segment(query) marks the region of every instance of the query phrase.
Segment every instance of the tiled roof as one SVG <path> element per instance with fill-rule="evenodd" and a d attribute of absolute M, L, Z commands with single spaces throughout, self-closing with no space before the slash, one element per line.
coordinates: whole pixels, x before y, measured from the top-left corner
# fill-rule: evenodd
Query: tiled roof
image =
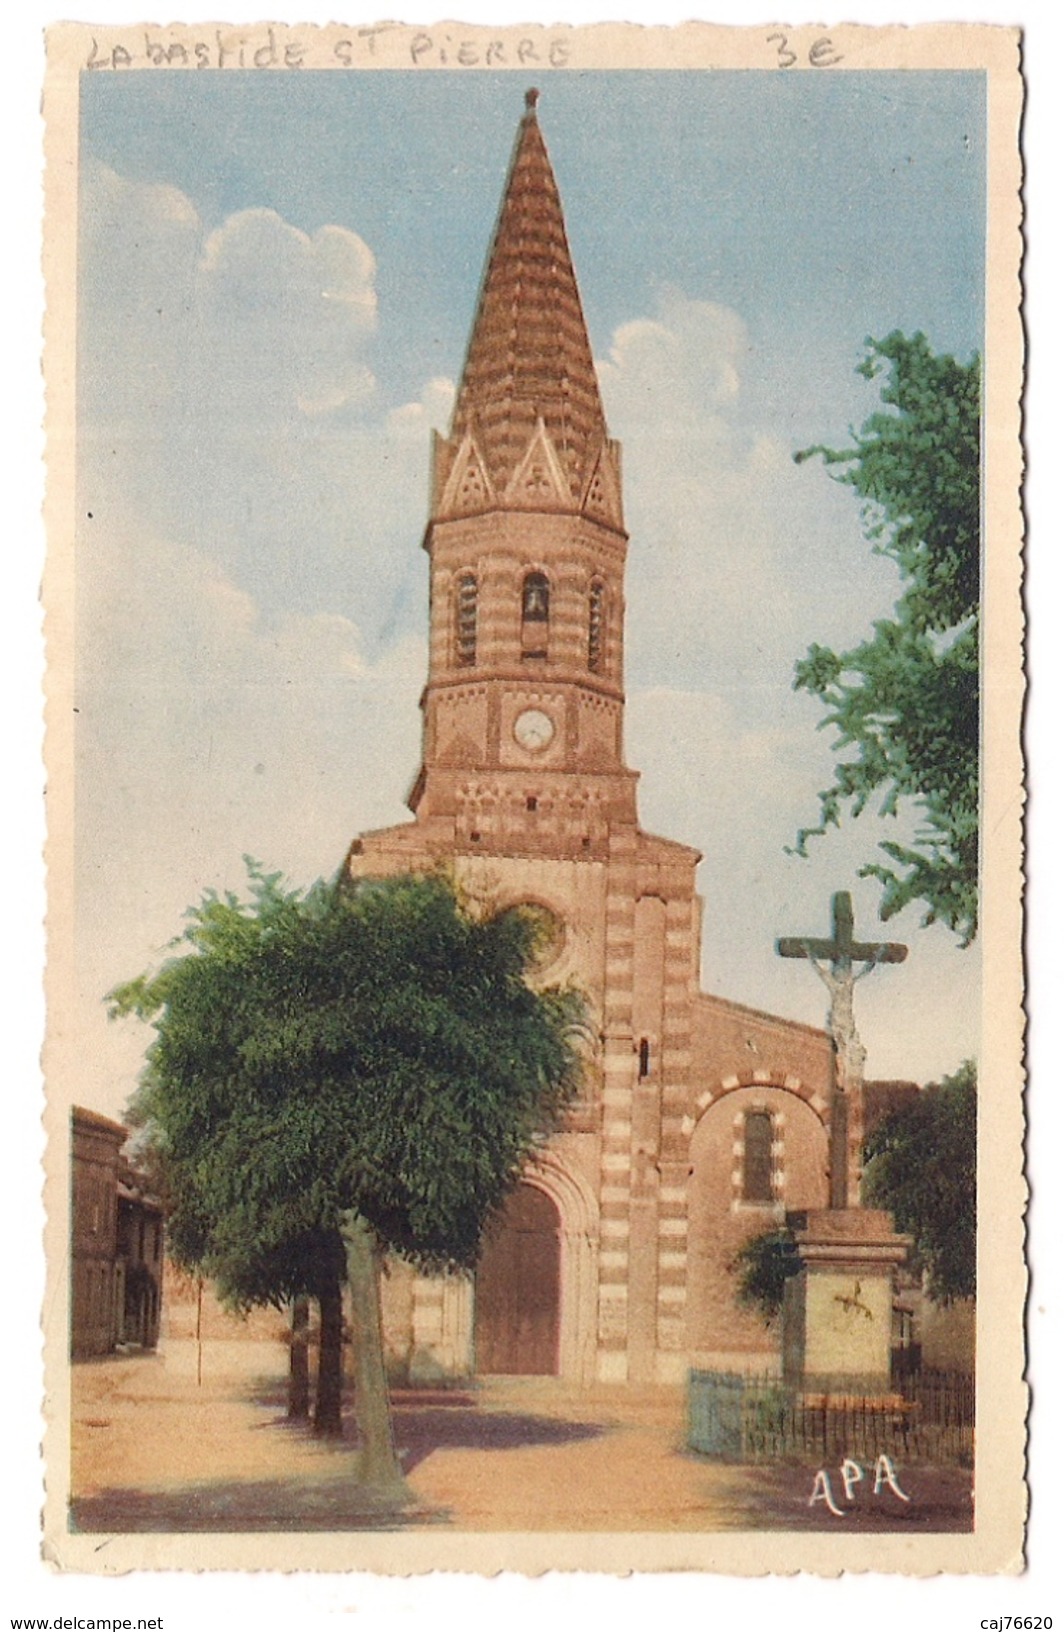
<path fill-rule="evenodd" d="M 563 467 L 574 498 L 579 498 L 607 432 L 592 356 L 569 250 L 558 189 L 535 113 L 536 92 L 529 91 L 483 282 L 450 435 L 455 442 L 471 430 L 481 451 L 496 492 L 503 489 L 529 445 L 538 419 L 542 419 Z"/>
<path fill-rule="evenodd" d="M 93 1129 L 115 1137 L 122 1143 L 128 1138 L 129 1130 L 123 1125 L 100 1113 L 84 1107 L 74 1106 L 71 1110 L 71 1119 L 73 1127 L 77 1129 Z"/>

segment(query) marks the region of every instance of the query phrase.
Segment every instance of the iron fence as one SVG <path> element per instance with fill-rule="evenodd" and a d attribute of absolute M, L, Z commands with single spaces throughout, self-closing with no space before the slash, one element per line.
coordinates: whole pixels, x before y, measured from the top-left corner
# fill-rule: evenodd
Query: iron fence
<path fill-rule="evenodd" d="M 974 1439 L 974 1379 L 962 1373 L 919 1371 L 900 1378 L 894 1391 L 880 1396 L 859 1395 L 844 1387 L 813 1391 L 790 1387 L 777 1378 L 692 1370 L 688 1390 L 688 1444 L 692 1449 L 717 1460 L 742 1463 L 853 1459 L 873 1462 L 881 1453 L 912 1462 L 971 1464 Z"/>

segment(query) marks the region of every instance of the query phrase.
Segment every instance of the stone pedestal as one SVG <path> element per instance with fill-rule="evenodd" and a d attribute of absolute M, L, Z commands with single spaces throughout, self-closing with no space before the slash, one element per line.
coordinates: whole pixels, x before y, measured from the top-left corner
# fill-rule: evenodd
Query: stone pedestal
<path fill-rule="evenodd" d="M 910 1238 L 896 1233 L 890 1212 L 856 1208 L 812 1211 L 794 1220 L 802 1270 L 787 1283 L 782 1322 L 784 1380 L 805 1391 L 873 1396 L 889 1392 L 890 1374 L 893 1274 L 911 1246 Z"/>

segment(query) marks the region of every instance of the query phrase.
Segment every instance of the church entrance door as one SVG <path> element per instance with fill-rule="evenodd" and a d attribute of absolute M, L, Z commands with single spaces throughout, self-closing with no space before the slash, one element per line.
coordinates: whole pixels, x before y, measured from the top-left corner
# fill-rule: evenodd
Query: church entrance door
<path fill-rule="evenodd" d="M 559 1323 L 561 1266 L 560 1217 L 552 1198 L 532 1184 L 518 1184 L 501 1217 L 488 1235 L 477 1272 L 475 1286 L 475 1342 L 476 1368 L 479 1373 L 521 1375 L 556 1375 L 559 1370 Z"/>

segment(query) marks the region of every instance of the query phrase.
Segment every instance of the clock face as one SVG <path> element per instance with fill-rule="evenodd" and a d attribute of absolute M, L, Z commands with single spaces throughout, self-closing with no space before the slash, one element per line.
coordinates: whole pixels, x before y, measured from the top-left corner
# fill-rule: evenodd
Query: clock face
<path fill-rule="evenodd" d="M 555 728 L 552 719 L 542 710 L 533 708 L 525 710 L 517 717 L 513 729 L 514 738 L 522 748 L 532 752 L 539 751 L 547 747 L 553 738 Z"/>

